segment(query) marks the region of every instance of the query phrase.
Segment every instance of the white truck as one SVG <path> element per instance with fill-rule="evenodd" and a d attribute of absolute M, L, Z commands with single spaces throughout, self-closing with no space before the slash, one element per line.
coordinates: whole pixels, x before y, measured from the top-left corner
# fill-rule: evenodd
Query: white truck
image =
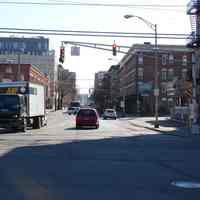
<path fill-rule="evenodd" d="M 47 124 L 45 106 L 45 87 L 42 85 L 24 81 L 19 81 L 15 82 L 4 82 L 0 83 L 0 128 L 10 128 L 21 131 L 26 132 L 27 126 L 31 126 L 35 129 L 38 129 Z"/>

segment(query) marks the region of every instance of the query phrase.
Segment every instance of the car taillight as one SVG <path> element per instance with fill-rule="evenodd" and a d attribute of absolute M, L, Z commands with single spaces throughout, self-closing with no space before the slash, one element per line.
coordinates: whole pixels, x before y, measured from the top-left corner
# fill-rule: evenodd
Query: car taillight
<path fill-rule="evenodd" d="M 81 118 L 77 116 L 76 118 L 76 122 L 80 122 Z"/>

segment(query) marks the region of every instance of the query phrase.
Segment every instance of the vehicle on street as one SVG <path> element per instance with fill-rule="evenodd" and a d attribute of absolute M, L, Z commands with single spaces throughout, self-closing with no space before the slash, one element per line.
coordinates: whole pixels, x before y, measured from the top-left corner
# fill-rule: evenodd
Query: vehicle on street
<path fill-rule="evenodd" d="M 68 109 L 68 113 L 69 115 L 72 114 L 76 115 L 80 109 L 81 106 L 80 101 L 71 101 L 70 105 Z"/>
<path fill-rule="evenodd" d="M 80 108 L 81 106 L 80 101 L 71 101 L 70 106 L 71 107 L 76 107 Z"/>
<path fill-rule="evenodd" d="M 115 119 L 116 121 L 117 117 L 117 114 L 115 110 L 113 109 L 105 109 L 104 113 L 103 114 L 103 119 L 109 119 L 107 118 Z"/>
<path fill-rule="evenodd" d="M 70 115 L 75 113 L 75 109 L 77 108 L 74 107 L 69 107 L 67 113 Z"/>
<path fill-rule="evenodd" d="M 74 111 L 74 115 L 75 115 L 79 112 L 80 108 L 81 107 L 75 107 Z"/>
<path fill-rule="evenodd" d="M 33 129 L 38 129 L 47 124 L 46 118 L 45 103 L 45 87 L 42 85 L 30 82 L 24 81 L 18 81 L 14 82 L 5 82 L 0 83 L 0 128 L 9 128 L 25 132 L 28 126 L 32 126 Z"/>
<path fill-rule="evenodd" d="M 99 117 L 97 112 L 96 109 L 88 108 L 81 108 L 78 112 L 76 118 L 76 128 L 78 129 L 82 127 L 95 127 L 97 130 L 99 127 Z"/>

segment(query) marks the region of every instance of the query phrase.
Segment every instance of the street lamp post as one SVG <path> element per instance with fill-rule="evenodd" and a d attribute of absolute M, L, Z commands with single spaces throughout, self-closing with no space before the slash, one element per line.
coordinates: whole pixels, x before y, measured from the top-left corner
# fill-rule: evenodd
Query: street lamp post
<path fill-rule="evenodd" d="M 21 65 L 20 52 L 18 52 L 17 57 L 18 62 L 17 60 L 18 64 L 17 69 L 17 80 L 20 81 L 21 79 L 21 75 L 20 77 L 21 71 Z"/>
<path fill-rule="evenodd" d="M 154 88 L 155 104 L 155 122 L 154 126 L 155 128 L 159 128 L 158 113 L 158 105 L 159 95 L 158 78 L 158 52 L 157 35 L 157 24 L 153 24 L 147 20 L 139 16 L 133 15 L 125 15 L 124 18 L 128 19 L 134 17 L 135 17 L 141 20 L 146 24 L 154 31 L 155 39 L 154 49 L 155 57 L 155 61 L 154 65 L 155 69 L 154 84 Z"/>

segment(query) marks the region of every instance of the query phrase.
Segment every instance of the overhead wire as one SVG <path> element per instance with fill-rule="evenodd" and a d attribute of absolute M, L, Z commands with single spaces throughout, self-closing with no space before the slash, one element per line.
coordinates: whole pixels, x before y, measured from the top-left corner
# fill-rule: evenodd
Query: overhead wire
<path fill-rule="evenodd" d="M 20 34 L 37 35 L 45 35 L 64 36 L 77 36 L 104 37 L 113 37 L 120 38 L 118 37 L 125 38 L 153 38 L 155 37 L 154 34 L 150 33 L 133 33 L 113 32 L 106 32 L 78 31 L 70 31 L 58 30 L 50 31 L 52 30 L 32 29 L 25 29 L 7 28 L 0 28 L 0 33 Z M 189 33 L 188 35 L 186 34 L 158 34 L 158 36 L 157 37 L 161 39 L 188 39 Z"/>
<path fill-rule="evenodd" d="M 146 35 L 154 35 L 154 33 L 143 33 L 137 32 L 139 33 L 129 32 L 117 32 L 111 31 L 113 32 L 103 31 L 92 31 L 88 30 L 84 31 L 80 30 L 71 30 L 55 29 L 40 29 L 26 28 L 22 28 L 6 27 L 0 27 L 0 30 L 7 30 L 24 31 L 34 31 L 51 32 L 62 32 L 79 33 L 87 33 L 104 34 L 128 34 L 126 35 L 134 34 L 132 35 L 136 34 L 139 35 L 137 34 Z M 184 34 L 182 32 L 181 34 L 175 33 L 159 33 L 159 35 L 163 35 L 178 36 L 188 36 L 188 34 Z"/>
<path fill-rule="evenodd" d="M 122 8 L 122 7 L 127 8 L 131 8 L 148 9 L 155 10 L 155 9 L 159 10 L 174 11 L 184 11 L 185 5 L 171 4 L 125 4 L 107 3 L 100 3 L 82 2 L 64 1 L 57 1 L 53 0 L 55 1 L 40 2 L 28 1 L 30 2 L 20 1 L 0 1 L 0 4 L 3 5 L 25 5 L 30 6 L 28 5 L 37 6 L 68 6 L 95 7 L 109 7 L 113 8 L 117 7 Z"/>
<path fill-rule="evenodd" d="M 26 5 L 67 5 L 84 6 L 94 6 L 98 7 L 101 6 L 106 7 L 104 6 L 111 7 L 149 7 L 166 8 L 184 8 L 187 6 L 179 4 L 125 4 L 107 3 L 98 3 L 82 2 L 64 1 L 57 1 L 53 0 L 55 1 L 40 2 L 32 1 L 27 2 L 23 1 L 0 1 L 0 4 L 9 4 Z"/>

